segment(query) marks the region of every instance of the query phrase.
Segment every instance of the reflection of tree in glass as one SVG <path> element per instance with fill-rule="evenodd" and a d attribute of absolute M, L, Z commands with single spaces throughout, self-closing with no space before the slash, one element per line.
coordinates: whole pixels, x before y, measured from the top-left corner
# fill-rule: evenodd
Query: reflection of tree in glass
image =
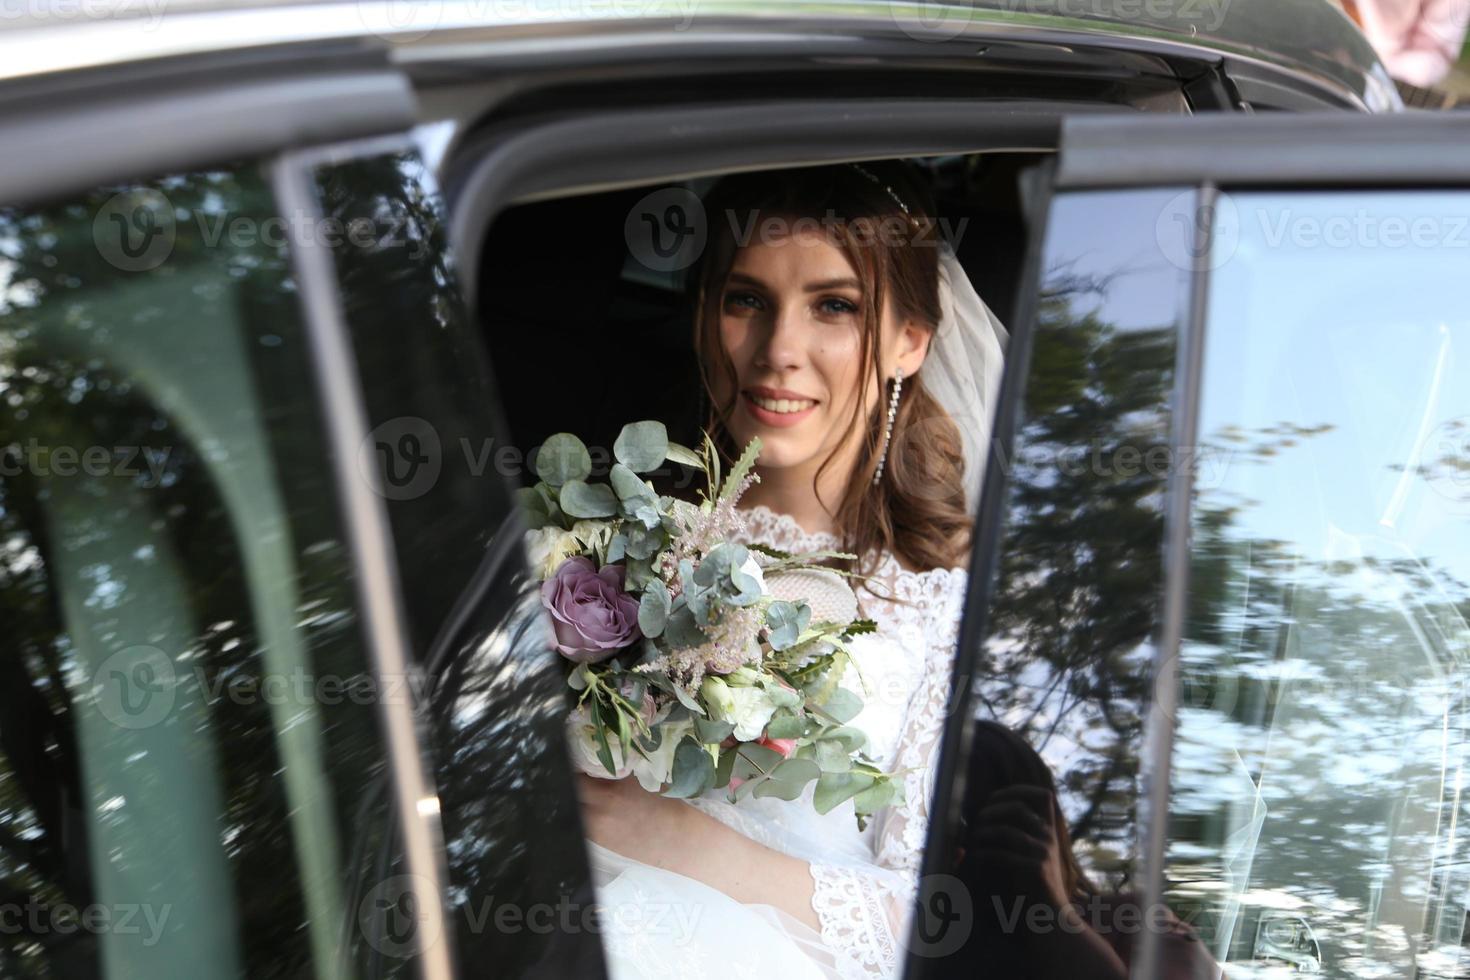
<path fill-rule="evenodd" d="M 444 466 L 437 480 L 420 495 L 387 501 L 414 648 L 431 683 L 428 725 L 448 865 L 450 912 L 461 963 L 491 963 L 504 975 L 595 976 L 602 970 L 599 939 L 582 918 L 593 902 L 564 742 L 566 683 L 547 643 L 536 584 L 524 575 L 520 527 L 503 473 L 467 458 L 497 444 L 499 403 L 476 324 L 465 315 L 447 258 L 442 215 L 429 174 L 414 153 L 360 159 L 321 170 L 317 178 L 325 215 L 342 229 L 377 229 L 374 238 L 348 235 L 333 256 L 373 425 L 409 415 L 423 420 L 437 436 Z M 505 908 L 518 909 L 529 927 L 502 929 L 494 918 Z"/>
<path fill-rule="evenodd" d="M 1132 874 L 1131 852 L 1136 828 L 1143 721 L 1151 696 L 1151 643 L 1162 586 L 1162 501 L 1168 467 L 1138 462 L 1167 449 L 1175 351 L 1174 326 L 1124 331 L 1100 319 L 1088 302 L 1110 288 L 1108 280 L 1088 280 L 1063 269 L 1049 278 L 1040 305 L 1028 384 L 1011 467 L 1010 497 L 979 694 L 981 715 L 997 717 L 1021 731 L 1053 766 L 1080 855 L 1120 885 Z"/>
<path fill-rule="evenodd" d="M 158 565 L 166 548 L 186 571 L 185 592 L 194 636 L 186 650 L 167 650 L 183 684 L 204 687 L 211 746 L 220 770 L 224 808 L 217 816 L 217 835 L 233 881 L 235 923 L 245 976 L 296 977 L 310 971 L 303 909 L 272 716 L 262 697 L 231 696 L 232 685 L 263 678 L 261 638 L 251 610 L 235 531 L 207 460 L 229 459 L 229 445 L 200 446 L 129 377 L 97 359 L 68 356 L 91 335 L 107 335 L 146 348 L 157 325 L 187 323 L 201 331 L 242 329 L 289 514 L 299 576 L 299 620 L 314 675 L 350 677 L 362 672 L 346 553 L 338 537 L 332 489 L 320 446 L 306 353 L 284 244 L 243 243 L 222 232 L 232 220 L 247 220 L 257 231 L 272 206 L 260 179 L 245 171 L 191 174 L 162 180 L 150 188 L 166 195 L 176 219 L 176 237 L 166 262 L 149 272 L 126 273 L 107 261 L 93 235 L 93 219 L 119 188 L 106 188 L 69 203 L 38 210 L 0 209 L 0 440 L 6 463 L 0 489 L 0 604 L 7 641 L 0 682 L 0 901 L 86 904 L 93 900 L 95 861 L 86 840 L 89 819 L 107 820 L 126 838 L 132 808 L 122 799 L 101 810 L 84 780 L 76 729 L 76 697 L 92 683 L 79 668 L 60 607 L 47 520 L 48 481 L 74 480 L 84 489 L 110 481 L 127 481 L 144 508 L 130 518 L 159 544 L 93 569 L 92 602 L 130 603 L 129 575 Z M 98 974 L 97 938 L 87 932 L 30 931 L 0 934 L 0 972 L 37 976 Z M 330 712 L 323 736 L 339 777 L 350 781 L 380 765 L 370 706 Z M 83 453 L 78 434 L 106 453 L 106 472 L 66 474 L 58 446 Z M 145 868 L 167 854 L 111 854 L 111 860 Z M 142 456 L 115 447 L 144 447 L 161 466 L 159 480 Z M 146 636 L 107 638 L 118 647 L 147 642 Z"/>
<path fill-rule="evenodd" d="M 1464 680 L 1470 653 L 1470 591 L 1454 577 L 1387 539 L 1361 538 L 1364 554 L 1331 560 L 1306 559 L 1291 542 L 1265 539 L 1242 530 L 1257 502 L 1221 489 L 1201 494 L 1194 517 L 1190 599 L 1182 668 L 1196 682 L 1179 713 L 1170 818 L 1170 899 L 1186 916 L 1203 911 L 1199 924 L 1211 944 L 1225 942 L 1218 930 L 1233 925 L 1229 958 L 1248 959 L 1254 951 L 1258 918 L 1267 909 L 1301 918 L 1317 935 L 1328 976 L 1457 975 L 1430 946 L 1459 947 L 1467 876 L 1463 857 L 1465 812 L 1456 813 L 1454 791 L 1469 736 Z M 1332 426 L 1296 427 L 1283 424 L 1253 432 L 1227 431 L 1222 436 L 1247 449 L 1246 458 L 1267 463 L 1280 457 L 1297 437 L 1322 434 Z"/>

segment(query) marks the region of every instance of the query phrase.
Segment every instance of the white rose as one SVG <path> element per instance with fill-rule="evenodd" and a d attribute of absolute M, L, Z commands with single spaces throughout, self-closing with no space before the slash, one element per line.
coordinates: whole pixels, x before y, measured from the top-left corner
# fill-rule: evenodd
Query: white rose
<path fill-rule="evenodd" d="M 582 545 L 574 534 L 553 526 L 549 526 L 528 532 L 526 542 L 529 562 L 534 573 L 543 581 L 551 578 L 564 560 L 582 552 Z"/>
<path fill-rule="evenodd" d="M 757 686 L 731 686 L 718 677 L 707 677 L 700 688 L 714 720 L 734 723 L 734 737 L 741 741 L 751 741 L 761 737 L 777 706 L 762 688 Z"/>

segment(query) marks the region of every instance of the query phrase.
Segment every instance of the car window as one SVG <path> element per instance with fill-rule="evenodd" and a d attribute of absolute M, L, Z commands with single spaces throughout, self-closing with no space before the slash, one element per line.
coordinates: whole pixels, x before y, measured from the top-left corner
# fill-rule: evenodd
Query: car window
<path fill-rule="evenodd" d="M 498 379 L 490 370 L 482 338 L 465 315 L 446 245 L 438 191 L 416 152 L 404 151 L 345 157 L 318 168 L 316 184 L 337 272 L 341 297 L 363 383 L 371 431 L 359 454 L 360 471 L 385 498 L 419 675 L 412 691 L 422 711 L 435 770 L 449 875 L 449 907 L 461 964 L 494 964 L 499 975 L 598 976 L 602 969 L 598 934 L 588 926 L 592 897 L 563 732 L 565 684 L 550 649 L 538 593 L 526 574 L 522 524 L 510 494 L 529 462 L 504 434 Z M 507 360 L 495 372 L 535 383 L 547 398 L 551 366 Z"/>
<path fill-rule="evenodd" d="M 1166 873 L 1169 903 L 1196 921 L 1231 977 L 1294 968 L 1332 977 L 1463 976 L 1470 961 L 1462 947 L 1470 872 L 1462 791 L 1470 727 L 1465 688 L 1470 656 L 1470 366 L 1470 329 L 1463 289 L 1466 248 L 1470 246 L 1470 194 L 1412 191 L 1223 194 L 1210 266 L 1198 451 L 1213 464 L 1196 471 L 1188 616 L 1181 655 L 1183 684 L 1174 745 Z"/>
<path fill-rule="evenodd" d="M 963 856 L 972 831 L 984 824 L 995 793 L 1033 786 L 1052 787 L 1076 864 L 1072 899 L 1084 892 L 1122 902 L 1143 889 L 1142 814 L 1150 775 L 1146 750 L 1163 607 L 1166 492 L 1175 464 L 1172 440 L 1181 319 L 1189 292 L 1188 268 L 1160 255 L 1157 220 L 1176 190 L 1063 193 L 1049 201 L 1036 266 L 1034 324 L 1019 324 L 1008 353 L 1008 397 L 1018 398 L 1012 423 L 1003 404 L 991 456 L 983 518 L 993 506 L 994 566 L 970 584 L 985 600 L 978 637 L 959 649 L 957 707 L 964 706 L 962 723 L 951 725 L 945 760 L 948 820 L 933 829 L 910 952 L 909 976 L 1072 975 L 1036 954 L 1072 925 L 1032 918 L 1032 904 L 999 864 Z M 1111 944 L 1116 934 L 1085 907 L 1083 920 Z"/>
<path fill-rule="evenodd" d="M 358 928 L 359 911 L 377 908 L 355 869 L 380 850 L 398 867 L 387 797 L 369 793 L 386 767 L 375 711 L 384 690 L 364 659 L 350 557 L 336 503 L 284 224 L 260 171 L 246 164 L 98 190 L 51 206 L 0 208 L 0 600 L 5 636 L 0 671 L 0 973 L 36 977 L 289 977 L 404 976 L 413 969 L 388 936 Z"/>
<path fill-rule="evenodd" d="M 1154 217 L 1171 195 L 1166 191 L 1074 194 L 1058 198 L 1050 209 L 1033 345 L 1013 448 L 1002 464 L 1009 479 L 998 568 L 990 596 L 987 635 L 975 669 L 976 716 L 1002 722 L 1025 737 L 1053 770 L 1078 857 L 1100 883 L 1129 888 L 1134 883 L 1144 725 L 1154 693 L 1151 681 L 1162 588 L 1163 496 L 1169 473 L 1177 324 L 1187 277 L 1159 254 Z"/>

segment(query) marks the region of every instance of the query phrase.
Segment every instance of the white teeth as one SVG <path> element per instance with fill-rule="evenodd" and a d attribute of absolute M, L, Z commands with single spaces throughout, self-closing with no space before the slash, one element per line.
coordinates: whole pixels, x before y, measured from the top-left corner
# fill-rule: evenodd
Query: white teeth
<path fill-rule="evenodd" d="M 768 411 L 783 414 L 801 412 L 817 404 L 812 400 L 770 399 L 752 395 L 751 399 L 760 407 Z"/>

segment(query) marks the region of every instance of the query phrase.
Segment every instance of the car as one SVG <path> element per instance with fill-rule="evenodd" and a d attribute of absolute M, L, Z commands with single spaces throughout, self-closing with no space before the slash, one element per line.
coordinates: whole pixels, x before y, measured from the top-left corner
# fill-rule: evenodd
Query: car
<path fill-rule="evenodd" d="M 832 4 L 801 0 L 687 3 L 227 2 L 40 9 L 0 28 L 0 572 L 7 637 L 0 697 L 0 973 L 60 977 L 600 977 L 608 918 L 592 890 L 563 735 L 564 682 L 546 653 L 514 496 L 546 435 L 568 429 L 605 439 L 635 417 L 695 430 L 697 389 L 678 286 L 699 245 L 687 208 L 718 174 L 821 162 L 907 159 L 944 191 L 961 258 L 1012 334 L 993 434 L 906 976 L 968 976 L 984 959 L 986 904 L 949 873 L 977 766 L 976 721 L 993 718 L 1025 736 L 1052 768 L 1081 863 L 1097 882 L 1185 920 L 1230 976 L 1443 977 L 1466 976 L 1466 807 L 1470 413 L 1464 281 L 1470 230 L 1470 120 L 1405 108 L 1365 38 L 1323 0 L 997 0 Z M 636 336 L 663 385 L 614 385 L 625 338 Z M 1141 930 L 1133 976 L 1171 976 L 1161 929 Z"/>

